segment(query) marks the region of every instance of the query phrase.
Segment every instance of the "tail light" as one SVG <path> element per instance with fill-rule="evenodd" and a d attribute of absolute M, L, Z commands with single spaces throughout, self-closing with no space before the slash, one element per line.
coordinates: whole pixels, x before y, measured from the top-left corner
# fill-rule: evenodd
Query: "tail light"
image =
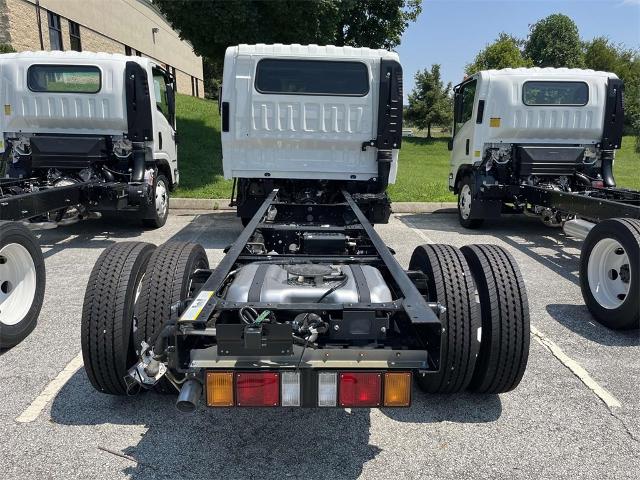
<path fill-rule="evenodd" d="M 281 406 L 301 406 L 300 372 L 281 372 L 281 393 L 282 397 L 281 402 Z"/>
<path fill-rule="evenodd" d="M 276 406 L 279 404 L 280 390 L 280 377 L 279 373 L 273 372 L 241 372 L 236 374 L 236 406 Z"/>
<path fill-rule="evenodd" d="M 411 372 L 386 372 L 384 378 L 384 406 L 391 407 L 402 407 L 409 406 L 411 401 Z"/>
<path fill-rule="evenodd" d="M 207 405 L 215 407 L 226 407 L 234 405 L 233 376 L 233 372 L 207 372 L 206 378 L 207 396 Z"/>
<path fill-rule="evenodd" d="M 381 378 L 382 374 L 378 372 L 346 372 L 340 373 L 339 392 L 339 402 L 341 407 L 375 407 L 380 406 L 381 402 L 382 379 Z"/>
<path fill-rule="evenodd" d="M 320 372 L 318 375 L 318 407 L 335 407 L 337 404 L 337 372 Z"/>

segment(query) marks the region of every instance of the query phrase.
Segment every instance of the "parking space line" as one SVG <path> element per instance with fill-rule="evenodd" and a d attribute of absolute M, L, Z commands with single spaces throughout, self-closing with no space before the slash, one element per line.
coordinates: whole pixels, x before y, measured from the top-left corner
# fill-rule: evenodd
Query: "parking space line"
<path fill-rule="evenodd" d="M 21 415 L 16 418 L 16 421 L 20 423 L 29 423 L 35 421 L 46 406 L 62 388 L 65 384 L 83 364 L 82 352 L 79 352 L 64 368 L 45 388 L 40 394 Z"/>
<path fill-rule="evenodd" d="M 536 328 L 532 325 L 530 328 L 535 340 L 547 350 L 566 367 L 605 404 L 608 408 L 621 407 L 621 403 L 609 392 L 603 387 L 597 383 L 583 367 L 570 357 L 556 344 Z"/>
<path fill-rule="evenodd" d="M 434 244 L 437 243 L 430 238 L 421 230 L 416 227 L 411 221 L 406 218 L 404 215 L 401 221 L 408 225 L 411 230 L 422 239 L 428 243 L 430 244 Z"/>

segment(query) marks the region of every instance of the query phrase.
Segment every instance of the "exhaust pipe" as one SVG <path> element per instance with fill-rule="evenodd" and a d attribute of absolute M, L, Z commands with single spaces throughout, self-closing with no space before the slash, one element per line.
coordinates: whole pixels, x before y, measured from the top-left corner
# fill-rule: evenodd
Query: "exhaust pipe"
<path fill-rule="evenodd" d="M 202 394 L 202 385 L 198 380 L 190 379 L 185 382 L 180 392 L 176 403 L 176 407 L 180 412 L 187 413 L 193 413 L 197 407 Z"/>
<path fill-rule="evenodd" d="M 573 219 L 566 221 L 563 225 L 563 230 L 566 235 L 576 238 L 584 240 L 595 225 L 594 223 L 581 219 Z"/>

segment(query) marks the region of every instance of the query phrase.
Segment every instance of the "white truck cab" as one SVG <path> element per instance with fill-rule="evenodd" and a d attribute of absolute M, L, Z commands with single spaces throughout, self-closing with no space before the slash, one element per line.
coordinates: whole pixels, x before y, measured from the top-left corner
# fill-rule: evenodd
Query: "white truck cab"
<path fill-rule="evenodd" d="M 500 214 L 503 203 L 512 201 L 507 187 L 516 187 L 520 185 L 550 186 L 568 191 L 576 191 L 582 184 L 614 186 L 612 172 L 613 150 L 620 148 L 623 116 L 622 105 L 622 83 L 615 74 L 590 70 L 559 68 L 519 68 L 478 72 L 455 87 L 455 105 L 449 188 L 460 196 L 461 208 L 461 222 L 469 226 Z M 501 192 L 483 193 L 498 184 L 502 185 Z"/>
<path fill-rule="evenodd" d="M 157 201 L 158 214 L 166 219 L 168 191 L 179 182 L 175 125 L 175 101 L 173 79 L 163 68 L 147 58 L 102 53 L 80 52 L 24 52 L 0 55 L 0 103 L 3 109 L 0 116 L 0 153 L 6 165 L 5 177 L 14 178 L 38 177 L 62 185 L 90 180 L 123 181 L 133 184 L 149 184 Z"/>
<path fill-rule="evenodd" d="M 231 46 L 226 50 L 221 100 L 223 165 L 225 178 L 236 179 L 238 214 L 245 219 L 250 218 L 257 207 L 274 186 L 291 190 L 292 195 L 305 195 L 299 187 L 305 182 L 307 186 L 319 182 L 339 183 L 352 189 L 354 193 L 382 193 L 387 185 L 395 182 L 402 127 L 402 72 L 397 54 L 389 51 L 364 48 L 306 45 L 259 45 Z"/>

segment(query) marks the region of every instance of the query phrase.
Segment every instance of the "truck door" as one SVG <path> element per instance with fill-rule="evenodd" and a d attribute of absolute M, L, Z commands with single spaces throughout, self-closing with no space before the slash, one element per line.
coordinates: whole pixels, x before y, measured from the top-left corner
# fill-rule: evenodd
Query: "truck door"
<path fill-rule="evenodd" d="M 468 82 L 461 84 L 455 91 L 453 144 L 451 158 L 451 172 L 455 180 L 457 171 L 461 164 L 473 164 L 473 136 L 475 124 L 472 120 L 477 82 L 476 78 Z"/>
<path fill-rule="evenodd" d="M 154 114 L 154 124 L 155 128 L 154 137 L 154 157 L 158 160 L 166 160 L 171 170 L 171 181 L 175 182 L 174 174 L 177 169 L 177 148 L 175 140 L 175 99 L 173 89 L 173 84 L 166 73 L 162 70 L 158 68 L 152 68 L 153 84 L 156 107 Z"/>

